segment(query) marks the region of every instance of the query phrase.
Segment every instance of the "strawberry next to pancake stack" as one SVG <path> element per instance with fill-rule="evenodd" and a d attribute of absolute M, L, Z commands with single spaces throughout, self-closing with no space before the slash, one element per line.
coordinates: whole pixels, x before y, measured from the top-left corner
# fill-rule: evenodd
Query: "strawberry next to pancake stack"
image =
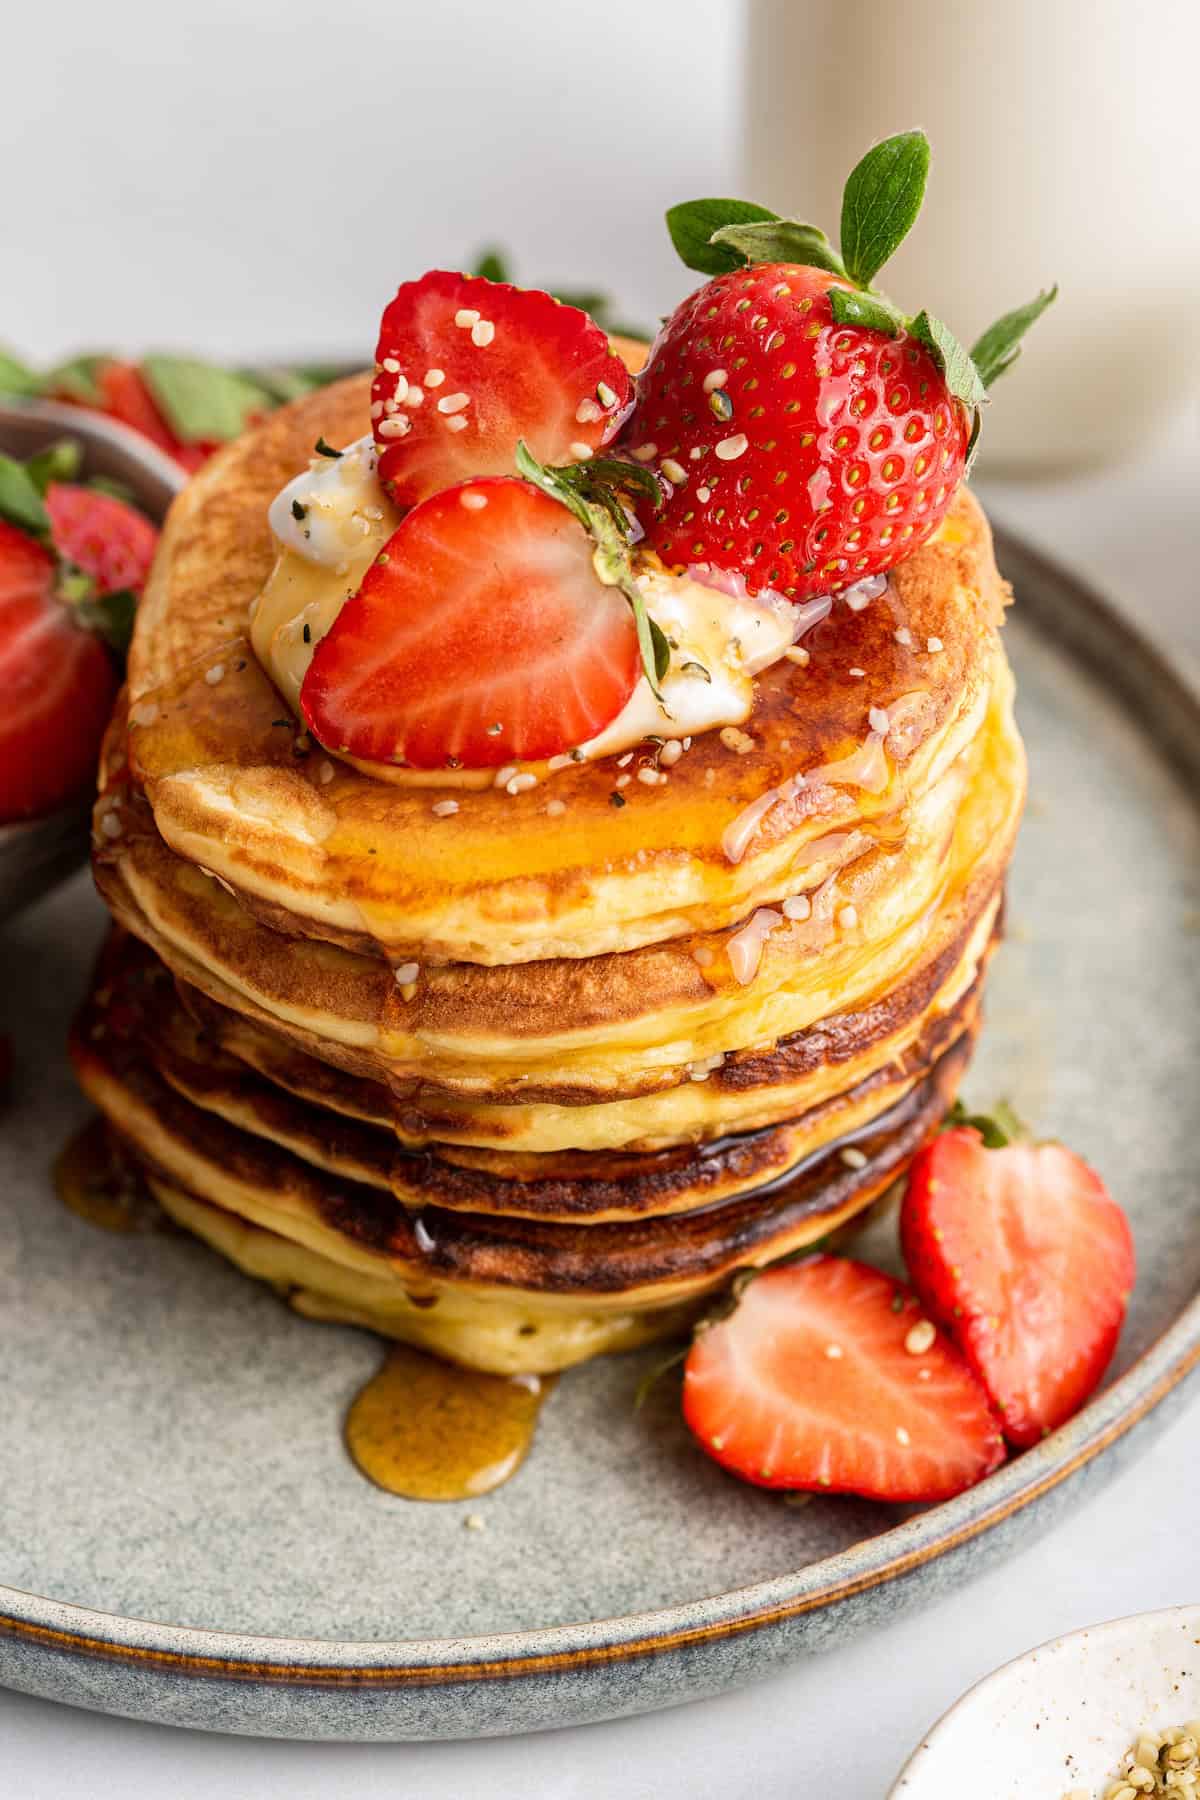
<path fill-rule="evenodd" d="M 374 368 L 275 413 L 204 465 L 172 509 L 136 625 L 126 693 L 106 746 L 95 834 L 95 875 L 117 923 L 73 1045 L 82 1083 L 137 1158 L 166 1212 L 311 1317 L 352 1321 L 484 1371 L 548 1371 L 679 1331 L 743 1272 L 825 1241 L 887 1191 L 944 1120 L 971 1052 L 1026 780 L 1000 629 L 1007 597 L 981 510 L 964 483 L 989 387 L 1050 295 L 1004 317 L 968 355 L 932 314 L 903 315 L 873 284 L 919 207 L 928 146 L 912 133 L 870 151 L 848 182 L 840 251 L 817 229 L 736 201 L 695 201 L 668 216 L 675 243 L 702 279 L 649 347 L 607 338 L 585 314 L 538 292 L 440 270 L 403 283 L 383 313 Z"/>

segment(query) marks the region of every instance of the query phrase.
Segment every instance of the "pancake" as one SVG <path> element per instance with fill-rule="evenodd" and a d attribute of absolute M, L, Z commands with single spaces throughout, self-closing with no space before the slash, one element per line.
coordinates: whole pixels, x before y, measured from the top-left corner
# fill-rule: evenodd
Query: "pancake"
<path fill-rule="evenodd" d="M 906 1095 L 863 1130 L 822 1149 L 785 1175 L 735 1198 L 680 1216 L 583 1224 L 459 1212 L 432 1203 L 410 1212 L 388 1191 L 333 1175 L 189 1102 L 162 1080 L 134 1038 L 84 1027 L 74 1033 L 71 1051 L 80 1083 L 142 1165 L 163 1206 L 253 1271 L 283 1286 L 299 1285 L 339 1318 L 338 1304 L 355 1308 L 355 1322 L 383 1320 L 385 1297 L 393 1308 L 383 1330 L 480 1368 L 546 1370 L 676 1330 L 739 1270 L 798 1253 L 862 1211 L 892 1184 L 953 1099 L 970 1050 L 971 1029 L 965 1030 Z M 308 1253 L 301 1276 L 294 1261 L 271 1264 L 269 1241 L 240 1237 L 242 1223 Z M 563 1340 L 538 1335 L 544 1315 L 556 1315 Z M 329 1265 L 337 1272 L 335 1283 L 321 1279 Z"/>
<path fill-rule="evenodd" d="M 998 936 L 998 900 L 993 896 L 969 929 L 919 965 L 900 987 L 764 1050 L 733 1053 L 710 1070 L 698 1070 L 690 1082 L 644 1100 L 578 1108 L 552 1104 L 456 1105 L 442 1097 L 393 1091 L 385 1082 L 349 1071 L 299 1048 L 248 1016 L 225 1008 L 183 981 L 180 996 L 209 1041 L 289 1093 L 349 1117 L 390 1126 L 402 1144 L 416 1150 L 437 1142 L 440 1153 L 484 1167 L 503 1154 L 506 1170 L 527 1174 L 554 1155 L 557 1163 L 616 1149 L 643 1151 L 704 1140 L 718 1129 L 756 1130 L 862 1078 L 864 1068 L 903 1057 L 916 1035 L 951 1008 L 978 982 Z M 641 1137 L 628 1135 L 644 1124 L 647 1107 L 654 1107 L 654 1133 Z"/>
<path fill-rule="evenodd" d="M 848 1231 L 890 1189 L 952 1102 L 979 1028 L 985 972 L 1000 932 L 1004 880 L 1023 804 L 1026 770 L 999 627 L 1007 599 L 982 511 L 964 488 L 934 537 L 891 572 L 880 594 L 835 597 L 793 654 L 760 672 L 744 729 L 698 731 L 663 765 L 656 737 L 602 759 L 528 765 L 516 794 L 487 771 L 372 769 L 311 742 L 252 651 L 252 617 L 277 560 L 266 509 L 321 437 L 341 445 L 369 430 L 366 375 L 297 401 L 210 460 L 173 506 L 136 624 L 127 689 L 104 744 L 92 857 L 97 884 L 118 925 L 71 1041 L 77 1075 L 172 1217 L 308 1316 L 361 1324 L 482 1370 L 544 1372 L 681 1331 L 737 1276 Z M 259 645 L 294 625 L 289 563 L 259 611 Z M 327 591 L 329 573 L 305 564 L 295 580 Z"/>
<path fill-rule="evenodd" d="M 119 933 L 101 958 L 90 1000 L 76 1028 L 82 1041 L 135 1047 L 162 1079 L 191 1103 L 335 1176 L 386 1189 L 408 1210 L 437 1205 L 453 1211 L 587 1223 L 669 1216 L 703 1208 L 780 1181 L 830 1143 L 850 1137 L 896 1106 L 977 1019 L 979 979 L 952 1009 L 928 1022 L 917 1041 L 862 1081 L 786 1124 L 668 1151 L 636 1155 L 604 1152 L 514 1156 L 495 1152 L 464 1154 L 437 1144 L 422 1152 L 401 1148 L 387 1126 L 351 1119 L 294 1097 L 222 1052 L 181 1004 L 165 969 L 133 941 Z"/>
<path fill-rule="evenodd" d="M 905 834 L 879 844 L 864 834 L 859 854 L 812 892 L 804 920 L 774 916 L 769 936 L 756 936 L 746 968 L 746 927 L 590 959 L 568 958 L 507 968 L 462 964 L 423 967 L 410 987 L 399 989 L 386 962 L 329 944 L 285 935 L 260 923 L 211 872 L 199 870 L 168 850 L 143 802 L 112 777 L 120 767 L 120 726 L 114 728 L 106 790 L 99 803 L 96 867 L 101 890 L 123 923 L 151 943 L 178 975 L 225 1005 L 259 1018 L 298 1045 L 392 1086 L 490 1102 L 543 1101 L 590 1105 L 659 1092 L 683 1084 L 714 1058 L 778 1042 L 901 984 L 917 960 L 943 948 L 997 891 L 1011 849 L 1024 794 L 1024 760 L 1011 715 L 1011 677 L 1001 668 L 984 731 L 912 813 Z"/>
<path fill-rule="evenodd" d="M 996 628 L 1006 599 L 982 510 L 963 488 L 935 537 L 892 571 L 883 595 L 858 612 L 841 600 L 805 640 L 811 663 L 779 662 L 759 676 L 747 754 L 736 754 L 715 730 L 701 733 L 659 786 L 632 781 L 615 807 L 616 758 L 541 773 L 537 787 L 512 796 L 503 787 L 463 792 L 457 815 L 436 817 L 429 786 L 398 786 L 304 745 L 247 641 L 250 611 L 275 562 L 266 506 L 280 487 L 306 463 L 317 436 L 342 444 L 368 430 L 368 376 L 340 383 L 282 410 L 208 462 L 173 505 L 141 607 L 130 659 L 129 766 L 134 784 L 147 794 L 161 836 L 187 861 L 215 872 L 276 929 L 325 938 L 355 951 L 382 949 L 394 959 L 499 965 L 599 957 L 721 929 L 797 891 L 796 874 L 815 841 L 858 828 L 895 834 L 912 804 L 950 767 L 979 731 L 1002 660 Z M 626 772 L 655 759 L 655 746 L 643 745 Z M 872 708 L 889 714 L 886 733 L 871 730 Z M 561 817 L 546 814 L 551 799 L 564 803 Z"/>

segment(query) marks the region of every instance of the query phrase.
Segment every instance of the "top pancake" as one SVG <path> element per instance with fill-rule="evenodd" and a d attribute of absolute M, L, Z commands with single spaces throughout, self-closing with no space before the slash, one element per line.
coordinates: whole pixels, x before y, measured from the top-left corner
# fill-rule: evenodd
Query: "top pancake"
<path fill-rule="evenodd" d="M 130 660 L 130 771 L 149 797 L 158 828 L 175 851 L 229 882 L 247 905 L 284 930 L 407 959 L 495 964 L 604 954 L 723 927 L 793 891 L 805 845 L 851 822 L 895 820 L 973 739 L 986 709 L 1005 595 L 982 510 L 964 488 L 936 537 L 893 571 L 885 594 L 857 613 L 842 602 L 806 638 L 808 667 L 785 660 L 758 677 L 749 753 L 736 754 L 715 730 L 698 736 L 661 786 L 635 780 L 657 747 L 647 742 L 621 772 L 612 758 L 547 774 L 527 792 L 455 791 L 460 811 L 447 818 L 432 813 L 439 791 L 384 782 L 305 744 L 247 643 L 249 612 L 276 558 L 266 510 L 277 489 L 306 465 L 317 437 L 343 444 L 368 431 L 369 376 L 364 373 L 306 398 L 274 415 L 208 463 L 173 505 L 139 614 Z M 863 759 L 872 707 L 891 713 L 889 735 Z"/>

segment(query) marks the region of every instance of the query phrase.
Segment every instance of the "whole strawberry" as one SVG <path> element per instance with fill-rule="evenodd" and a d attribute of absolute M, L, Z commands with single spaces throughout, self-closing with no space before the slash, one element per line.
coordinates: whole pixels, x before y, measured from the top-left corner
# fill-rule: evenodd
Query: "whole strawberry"
<path fill-rule="evenodd" d="M 1054 289 L 998 321 L 968 355 L 945 326 L 924 312 L 909 319 L 869 285 L 917 218 L 928 172 L 929 142 L 917 131 L 876 145 L 850 175 L 843 200 L 841 253 L 818 229 L 734 200 L 688 202 L 667 214 L 672 236 L 686 263 L 715 277 L 677 308 L 652 348 L 622 440 L 626 450 L 661 476 L 667 502 L 642 518 L 648 543 L 672 568 L 700 562 L 743 573 L 751 590 L 769 586 L 797 600 L 835 590 L 888 569 L 927 539 L 941 521 L 969 464 L 989 383 L 1015 359 L 1022 334 L 1054 297 Z"/>

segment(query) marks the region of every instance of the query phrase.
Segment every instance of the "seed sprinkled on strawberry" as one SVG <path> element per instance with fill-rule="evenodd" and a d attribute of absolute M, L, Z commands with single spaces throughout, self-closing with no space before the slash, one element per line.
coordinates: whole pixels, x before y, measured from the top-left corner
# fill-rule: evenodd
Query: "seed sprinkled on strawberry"
<path fill-rule="evenodd" d="M 839 589 L 894 566 L 934 533 L 968 467 L 987 387 L 1017 357 L 1021 335 L 1054 297 L 1053 290 L 997 322 L 968 355 L 941 322 L 924 312 L 908 319 L 871 284 L 918 215 L 930 152 L 924 134 L 911 131 L 877 145 L 851 173 L 844 196 L 840 253 L 818 228 L 733 200 L 687 202 L 668 213 L 668 226 L 685 262 L 714 278 L 681 304 L 657 338 L 621 441 L 634 458 L 656 464 L 669 483 L 667 503 L 645 522 L 648 542 L 671 567 L 701 561 L 743 573 L 751 589 L 768 586 L 798 600 Z"/>
<path fill-rule="evenodd" d="M 915 1297 L 899 1283 L 864 1264 L 826 1254 L 795 1264 L 777 1266 L 750 1280 L 729 1315 L 699 1331 L 686 1359 L 683 1395 L 684 1417 L 704 1450 L 731 1472 L 757 1485 L 783 1489 L 853 1493 L 888 1501 L 941 1499 L 955 1494 L 990 1473 L 1004 1459 L 1004 1444 L 985 1394 L 958 1351 L 941 1333 L 917 1355 L 907 1343 L 922 1314 Z"/>
<path fill-rule="evenodd" d="M 546 293 L 446 271 L 433 271 L 402 285 L 382 316 L 372 391 L 372 426 L 380 451 L 379 473 L 399 506 L 410 506 L 467 477 L 511 472 L 518 441 L 524 440 L 538 460 L 552 465 L 587 460 L 614 432 L 630 401 L 630 378 L 605 335 L 584 312 L 559 302 Z M 424 377 L 428 370 L 437 378 L 428 393 Z"/>
<path fill-rule="evenodd" d="M 928 1310 L 956 1339 L 999 1411 L 1008 1440 L 1018 1446 L 1030 1445 L 1073 1415 L 1094 1390 L 1112 1358 L 1136 1272 L 1129 1222 L 1098 1176 L 1080 1157 L 1059 1144 L 1008 1143 L 989 1121 L 979 1121 L 997 1147 L 989 1149 L 976 1122 L 946 1130 L 923 1149 L 913 1164 L 901 1214 L 902 1243 L 912 1279 Z"/>

